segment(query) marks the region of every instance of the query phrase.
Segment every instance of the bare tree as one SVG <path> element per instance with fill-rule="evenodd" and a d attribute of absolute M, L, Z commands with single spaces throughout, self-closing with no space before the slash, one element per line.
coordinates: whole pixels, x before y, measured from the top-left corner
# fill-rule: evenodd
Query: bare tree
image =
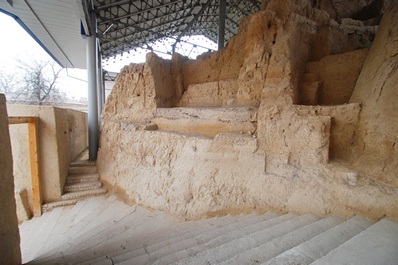
<path fill-rule="evenodd" d="M 0 91 L 5 92 L 7 99 L 11 102 L 15 102 L 27 104 L 38 105 L 60 103 L 62 102 L 65 95 L 58 87 L 57 82 L 59 79 L 62 68 L 56 66 L 55 62 L 45 61 L 37 61 L 25 62 L 17 59 L 19 65 L 15 74 L 11 75 L 10 74 L 0 73 Z"/>
<path fill-rule="evenodd" d="M 12 93 L 14 90 L 17 82 L 16 81 L 15 75 L 7 73 L 3 70 L 4 71 L 0 71 L 0 93 L 9 94 L 7 93 Z"/>

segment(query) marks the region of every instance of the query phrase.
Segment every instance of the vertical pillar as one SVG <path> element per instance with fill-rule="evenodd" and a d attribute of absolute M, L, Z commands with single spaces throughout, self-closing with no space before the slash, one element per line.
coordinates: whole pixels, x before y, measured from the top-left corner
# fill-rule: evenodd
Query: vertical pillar
<path fill-rule="evenodd" d="M 97 76 L 96 78 L 97 70 L 97 51 L 96 28 L 96 20 L 95 13 L 92 12 L 90 15 L 91 35 L 87 37 L 87 44 L 86 48 L 87 52 L 87 65 L 88 83 L 88 129 L 89 151 L 89 160 L 96 160 L 97 156 L 98 146 L 98 113 Z"/>
<path fill-rule="evenodd" d="M 38 118 L 32 118 L 28 124 L 29 139 L 30 159 L 31 174 L 32 192 L 33 208 L 33 212 L 34 216 L 41 216 L 41 207 L 42 201 L 41 196 L 41 192 L 39 176 L 39 167 L 38 144 Z"/>
<path fill-rule="evenodd" d="M 225 27 L 226 11 L 226 0 L 220 0 L 219 9 L 219 31 L 218 50 L 220 50 L 224 47 Z"/>
<path fill-rule="evenodd" d="M 98 51 L 97 58 L 98 65 L 97 66 L 97 95 L 98 113 L 98 124 L 100 124 L 101 120 L 101 115 L 103 107 L 104 100 L 103 97 L 103 93 L 102 76 L 102 62 L 101 53 L 102 52 Z"/>

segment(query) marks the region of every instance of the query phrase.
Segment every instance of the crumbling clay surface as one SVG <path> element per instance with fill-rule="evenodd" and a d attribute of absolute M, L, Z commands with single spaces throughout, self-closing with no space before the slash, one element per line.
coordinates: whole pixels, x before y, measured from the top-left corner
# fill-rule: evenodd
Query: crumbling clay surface
<path fill-rule="evenodd" d="M 101 127 L 101 137 L 97 165 L 102 178 L 111 190 L 123 194 L 127 200 L 166 211 L 182 218 L 195 218 L 221 212 L 271 209 L 283 212 L 312 213 L 320 215 L 333 214 L 347 216 L 358 214 L 373 218 L 387 217 L 398 219 L 398 186 L 388 185 L 378 174 L 387 173 L 389 184 L 393 183 L 393 173 L 398 171 L 395 142 L 397 108 L 393 102 L 397 100 L 393 58 L 397 51 L 395 41 L 396 7 L 388 12 L 380 26 L 375 43 L 368 51 L 377 28 L 353 17 L 361 8 L 350 4 L 351 11 L 343 15 L 344 8 L 329 10 L 320 7 L 335 5 L 337 1 L 270 1 L 263 2 L 264 9 L 242 21 L 240 31 L 223 50 L 203 56 L 195 61 L 176 55 L 168 62 L 149 54 L 147 64 L 131 65 L 123 69 L 106 104 Z M 314 75 L 308 74 L 308 63 L 316 61 L 319 65 Z M 376 151 L 376 146 L 383 150 L 366 166 L 367 156 Z M 318 86 L 308 86 L 303 93 L 301 85 L 302 80 L 318 82 Z M 384 58 L 375 58 L 381 46 L 387 47 Z M 326 89 L 322 94 L 320 80 L 314 80 L 322 76 Z M 383 128 L 383 132 L 376 134 L 376 128 Z M 375 92 L 363 87 L 367 83 Z M 300 105 L 305 97 L 307 106 Z M 375 85 L 365 78 L 373 78 Z M 381 68 L 371 68 L 372 63 Z M 383 166 L 371 167 L 381 162 Z M 344 82 L 344 74 L 350 75 Z M 355 84 L 354 95 L 350 96 Z M 351 96 L 350 104 L 345 104 Z M 384 12 L 384 6 L 378 10 Z M 380 44 L 380 38 L 386 42 Z"/>
<path fill-rule="evenodd" d="M 20 241 L 18 227 L 18 223 L 16 211 L 16 203 L 14 197 L 14 190 L 13 167 L 10 139 L 8 128 L 8 119 L 5 96 L 0 93 L 0 151 L 1 149 L 0 158 L 0 196 L 1 210 L 2 212 L 0 216 L 0 251 L 1 259 L 3 264 L 21 264 Z"/>
<path fill-rule="evenodd" d="M 386 13 L 381 22 L 379 31 L 367 57 L 350 101 L 362 104 L 362 109 L 356 129 L 351 158 L 352 165 L 360 171 L 369 174 L 386 183 L 398 187 L 398 103 L 398 4 Z"/>

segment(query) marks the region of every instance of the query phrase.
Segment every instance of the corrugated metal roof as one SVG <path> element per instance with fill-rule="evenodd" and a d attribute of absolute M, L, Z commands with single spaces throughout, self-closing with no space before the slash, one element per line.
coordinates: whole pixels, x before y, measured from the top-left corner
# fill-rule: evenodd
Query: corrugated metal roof
<path fill-rule="evenodd" d="M 216 42 L 218 38 L 219 12 L 220 0 L 146 0 L 142 1 L 124 0 L 93 0 L 94 10 L 98 19 L 98 34 L 100 41 L 102 53 L 105 59 L 163 38 L 171 38 L 177 43 L 183 35 L 203 35 Z M 39 42 L 63 67 L 74 68 L 85 68 L 86 62 L 86 45 L 85 40 L 81 35 L 81 21 L 85 21 L 81 2 L 88 6 L 92 5 L 85 0 L 1 0 L 0 9 L 4 12 L 11 14 L 21 22 Z M 239 23 L 242 17 L 253 13 L 260 9 L 260 0 L 227 0 L 226 4 L 225 39 L 226 43 L 238 31 Z"/>
<path fill-rule="evenodd" d="M 39 44 L 43 46 L 49 53 L 61 66 L 71 68 L 85 68 L 86 64 L 85 60 L 86 44 L 80 33 L 80 20 L 77 6 L 75 1 L 65 0 L 12 0 L 13 7 L 6 1 L 0 1 L 0 9 L 13 16 L 25 25 L 30 31 L 29 33 L 39 40 Z"/>

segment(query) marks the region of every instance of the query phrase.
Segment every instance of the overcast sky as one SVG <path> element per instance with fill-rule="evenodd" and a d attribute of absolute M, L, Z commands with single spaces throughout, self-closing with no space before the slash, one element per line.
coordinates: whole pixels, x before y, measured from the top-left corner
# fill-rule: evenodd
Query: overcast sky
<path fill-rule="evenodd" d="M 35 60 L 53 60 L 32 37 L 11 17 L 0 12 L 0 33 L 1 37 L 0 46 L 0 71 L 4 71 L 8 73 L 12 73 L 17 70 L 17 59 L 23 61 L 29 62 Z M 78 99 L 82 97 L 87 98 L 87 85 L 85 81 L 87 79 L 85 70 L 77 69 L 63 69 L 60 84 L 61 88 L 71 97 Z M 132 62 L 139 63 L 145 61 L 145 54 L 148 52 L 140 50 L 135 53 L 127 54 L 110 59 L 103 64 L 103 68 L 112 72 L 119 72 L 122 67 Z M 194 36 L 188 40 L 194 42 L 201 46 L 215 49 L 218 45 L 202 37 Z M 178 52 L 184 55 L 189 55 L 194 58 L 197 54 L 208 50 L 199 48 L 192 49 L 192 46 L 184 45 Z M 163 44 L 154 44 L 154 48 L 161 51 Z M 158 55 L 164 57 L 163 53 Z"/>

